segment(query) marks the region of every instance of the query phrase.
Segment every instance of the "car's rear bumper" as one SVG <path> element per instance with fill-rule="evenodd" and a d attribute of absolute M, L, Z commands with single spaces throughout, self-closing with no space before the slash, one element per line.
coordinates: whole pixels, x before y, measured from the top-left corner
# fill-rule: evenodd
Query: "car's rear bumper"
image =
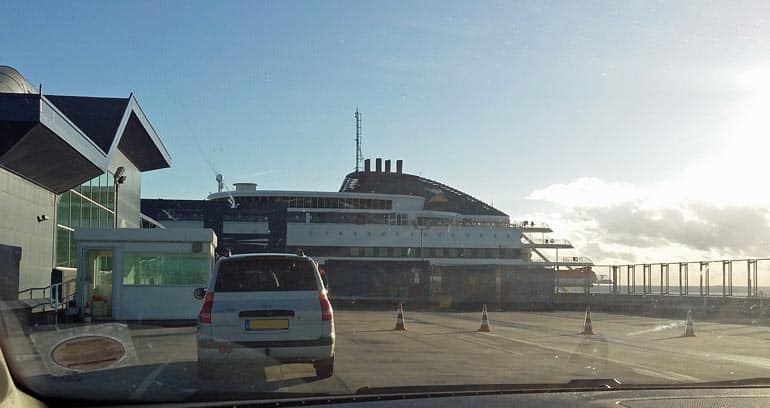
<path fill-rule="evenodd" d="M 199 362 L 215 363 L 222 362 L 236 363 L 237 362 L 270 364 L 289 363 L 293 362 L 300 363 L 310 363 L 331 358 L 334 353 L 334 337 L 326 337 L 312 340 L 270 341 L 231 342 L 223 341 L 198 340 L 198 356 Z"/>

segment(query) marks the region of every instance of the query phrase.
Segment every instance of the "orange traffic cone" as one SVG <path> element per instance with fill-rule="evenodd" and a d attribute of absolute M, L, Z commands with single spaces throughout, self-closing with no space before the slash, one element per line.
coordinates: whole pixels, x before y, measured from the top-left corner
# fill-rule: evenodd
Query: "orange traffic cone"
<path fill-rule="evenodd" d="M 405 331 L 407 330 L 405 326 L 404 319 L 403 308 L 403 304 L 399 304 L 399 308 L 397 314 L 395 326 L 393 330 L 401 331 Z"/>
<path fill-rule="evenodd" d="M 681 337 L 695 337 L 693 322 L 692 315 L 692 311 L 688 310 L 687 316 L 686 327 L 684 332 Z"/>
<path fill-rule="evenodd" d="M 481 332 L 491 332 L 491 329 L 489 323 L 487 312 L 487 308 L 486 304 L 483 305 L 482 314 L 480 328 L 476 331 Z"/>
<path fill-rule="evenodd" d="M 590 313 L 590 306 L 587 306 L 585 315 L 583 332 L 580 334 L 589 335 L 594 335 L 593 328 L 592 330 L 592 325 Z"/>

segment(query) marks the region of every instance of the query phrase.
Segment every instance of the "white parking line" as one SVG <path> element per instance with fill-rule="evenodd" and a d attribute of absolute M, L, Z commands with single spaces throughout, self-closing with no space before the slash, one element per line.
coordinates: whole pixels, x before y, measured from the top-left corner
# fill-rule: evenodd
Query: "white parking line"
<path fill-rule="evenodd" d="M 168 363 L 164 363 L 155 368 L 142 382 L 136 390 L 131 394 L 130 399 L 135 400 L 141 399 L 142 396 L 157 378 L 163 370 L 167 367 Z"/>
<path fill-rule="evenodd" d="M 578 355 L 591 358 L 596 358 L 610 362 L 626 366 L 646 375 L 674 381 L 703 382 L 698 378 L 683 374 L 669 371 L 655 370 L 641 365 L 620 360 L 596 355 L 588 353 L 581 353 L 581 352 L 560 347 L 551 346 L 519 339 L 510 338 L 496 333 L 491 333 L 490 336 L 501 338 L 514 342 L 573 355 Z"/>

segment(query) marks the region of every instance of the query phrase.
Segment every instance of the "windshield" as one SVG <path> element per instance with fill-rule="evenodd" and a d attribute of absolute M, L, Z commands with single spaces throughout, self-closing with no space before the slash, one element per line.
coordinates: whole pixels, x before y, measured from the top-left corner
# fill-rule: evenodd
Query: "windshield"
<path fill-rule="evenodd" d="M 0 14 L 0 344 L 16 383 L 35 396 L 62 400 L 161 401 L 261 398 L 319 394 L 398 393 L 419 390 L 547 384 L 557 388 L 613 379 L 625 386 L 678 385 L 767 377 L 770 364 L 770 195 L 766 186 L 770 96 L 770 3 L 761 1 L 468 1 L 372 2 L 335 0 L 283 2 L 230 1 L 223 4 L 195 1 L 34 4 L 7 1 Z"/>

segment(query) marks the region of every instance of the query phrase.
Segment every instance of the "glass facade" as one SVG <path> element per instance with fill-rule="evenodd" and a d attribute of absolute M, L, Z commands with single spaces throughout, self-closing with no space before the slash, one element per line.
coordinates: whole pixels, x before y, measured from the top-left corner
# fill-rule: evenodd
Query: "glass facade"
<path fill-rule="evenodd" d="M 206 285 L 211 267 L 211 257 L 205 254 L 175 253 L 135 253 L 125 252 L 123 256 L 123 284 L 132 286 L 143 285 Z"/>
<path fill-rule="evenodd" d="M 59 201 L 57 211 L 57 230 L 56 267 L 68 267 L 75 268 L 77 259 L 73 236 L 75 228 L 113 228 L 115 221 L 115 194 L 114 179 L 110 173 L 105 173 L 62 194 Z"/>

